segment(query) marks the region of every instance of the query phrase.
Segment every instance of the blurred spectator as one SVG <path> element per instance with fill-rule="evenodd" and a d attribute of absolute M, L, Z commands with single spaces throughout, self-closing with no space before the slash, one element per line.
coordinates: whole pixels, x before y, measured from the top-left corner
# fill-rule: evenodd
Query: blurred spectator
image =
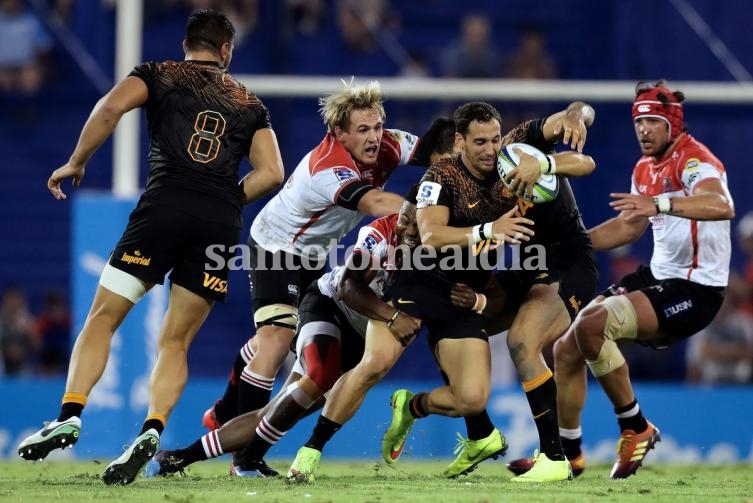
<path fill-rule="evenodd" d="M 286 14 L 294 31 L 303 34 L 310 35 L 318 32 L 324 19 L 324 7 L 323 0 L 286 0 Z"/>
<path fill-rule="evenodd" d="M 547 51 L 545 37 L 541 30 L 534 28 L 529 28 L 522 33 L 517 50 L 511 54 L 506 66 L 505 77 L 519 79 L 552 79 L 557 78 L 558 74 L 556 65 L 553 59 Z"/>
<path fill-rule="evenodd" d="M 0 345 L 6 375 L 21 375 L 30 371 L 34 360 L 36 341 L 34 330 L 34 320 L 28 309 L 25 293 L 18 287 L 12 286 L 5 289 L 2 296 L 2 304 L 0 308 Z"/>
<path fill-rule="evenodd" d="M 45 295 L 43 310 L 37 318 L 35 331 L 40 345 L 39 363 L 38 372 L 43 375 L 49 375 L 64 374 L 68 360 L 71 332 L 71 316 L 65 296 L 60 291 L 50 291 Z"/>
<path fill-rule="evenodd" d="M 0 92 L 7 92 L 27 94 L 34 94 L 42 87 L 47 71 L 53 40 L 35 13 L 25 7 L 21 0 L 0 0 Z"/>
<path fill-rule="evenodd" d="M 715 319 L 703 330 L 690 339 L 687 350 L 687 377 L 690 382 L 711 383 L 749 383 L 753 374 L 753 317 L 739 309 L 742 298 L 735 289 L 728 289 L 722 306 Z"/>
<path fill-rule="evenodd" d="M 337 0 L 337 23 L 344 42 L 353 51 L 368 53 L 376 52 L 379 47 L 378 36 L 381 31 L 394 29 L 394 19 L 389 14 L 387 0 Z"/>
<path fill-rule="evenodd" d="M 498 77 L 501 73 L 501 61 L 497 49 L 492 43 L 491 37 L 492 29 L 492 22 L 487 16 L 476 13 L 465 15 L 461 22 L 461 34 L 460 39 L 454 42 L 445 49 L 442 56 L 442 62 L 445 76 L 457 78 L 491 78 Z"/>

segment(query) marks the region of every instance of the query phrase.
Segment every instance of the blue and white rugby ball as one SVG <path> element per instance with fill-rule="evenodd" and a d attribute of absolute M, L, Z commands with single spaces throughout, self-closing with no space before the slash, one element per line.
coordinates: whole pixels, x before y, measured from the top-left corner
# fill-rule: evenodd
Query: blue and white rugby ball
<path fill-rule="evenodd" d="M 520 161 L 520 157 L 515 150 L 519 149 L 526 153 L 546 162 L 546 155 L 535 147 L 524 143 L 511 143 L 501 149 L 497 161 L 497 168 L 499 175 L 502 179 L 515 168 L 516 168 Z M 559 189 L 559 178 L 554 174 L 542 174 L 538 180 L 534 185 L 531 201 L 536 204 L 549 202 L 557 197 Z M 510 186 L 505 182 L 508 187 Z"/>

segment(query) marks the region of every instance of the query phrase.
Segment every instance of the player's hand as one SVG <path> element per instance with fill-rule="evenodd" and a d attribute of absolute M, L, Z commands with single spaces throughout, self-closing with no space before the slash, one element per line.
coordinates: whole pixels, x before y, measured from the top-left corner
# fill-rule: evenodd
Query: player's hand
<path fill-rule="evenodd" d="M 657 209 L 652 197 L 625 193 L 610 193 L 610 197 L 615 199 L 608 204 L 615 210 L 622 212 L 627 212 L 628 216 L 633 217 L 649 217 L 657 215 Z"/>
<path fill-rule="evenodd" d="M 509 188 L 519 197 L 523 197 L 528 199 L 532 198 L 534 184 L 537 182 L 541 175 L 541 163 L 533 156 L 518 148 L 514 148 L 515 152 L 519 155 L 520 160 L 517 166 L 506 175 L 504 179 L 508 184 Z"/>
<path fill-rule="evenodd" d="M 404 347 L 408 345 L 413 340 L 420 330 L 421 326 L 421 320 L 411 316 L 406 313 L 401 311 L 401 313 L 394 321 L 389 329 L 397 341 Z"/>
<path fill-rule="evenodd" d="M 527 218 L 515 216 L 515 214 L 518 210 L 517 205 L 495 221 L 493 223 L 493 230 L 495 238 L 502 235 L 502 239 L 506 242 L 513 244 L 519 244 L 523 241 L 529 241 L 530 237 L 534 235 L 534 230 L 526 226 L 533 226 L 534 222 Z"/>
<path fill-rule="evenodd" d="M 473 309 L 477 300 L 477 296 L 474 290 L 470 287 L 461 283 L 455 283 L 452 287 L 450 295 L 452 304 L 456 307 L 463 309 Z"/>
<path fill-rule="evenodd" d="M 72 184 L 74 188 L 78 188 L 85 173 L 85 166 L 75 167 L 68 163 L 67 163 L 54 171 L 48 180 L 47 184 L 48 188 L 54 197 L 59 200 L 68 198 L 62 190 L 62 181 L 68 178 L 72 178 Z"/>
<path fill-rule="evenodd" d="M 556 136 L 562 135 L 562 143 L 569 146 L 572 149 L 582 153 L 586 141 L 587 133 L 587 128 L 581 107 L 569 108 L 561 119 L 557 121 L 553 131 Z"/>

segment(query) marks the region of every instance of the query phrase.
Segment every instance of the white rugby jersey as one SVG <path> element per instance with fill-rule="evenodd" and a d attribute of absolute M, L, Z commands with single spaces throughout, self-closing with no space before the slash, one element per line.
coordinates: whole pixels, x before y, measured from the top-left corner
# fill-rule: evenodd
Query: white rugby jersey
<path fill-rule="evenodd" d="M 394 214 L 376 220 L 360 229 L 353 253 L 363 253 L 370 256 L 372 267 L 379 267 L 379 268 L 369 287 L 378 298 L 382 298 L 386 282 L 391 270 L 393 270 L 394 251 L 398 244 L 397 227 L 398 215 Z M 337 286 L 343 274 L 344 266 L 339 266 L 318 279 L 318 286 L 321 293 L 332 298 L 346 316 L 350 324 L 364 338 L 369 319 L 351 308 L 337 298 Z"/>
<path fill-rule="evenodd" d="M 274 252 L 280 250 L 297 255 L 313 257 L 316 250 L 321 256 L 322 250 L 327 251 L 358 224 L 365 214 L 337 205 L 338 197 L 343 188 L 352 183 L 364 181 L 381 190 L 387 180 L 398 165 L 406 164 L 410 161 L 419 138 L 409 133 L 393 129 L 386 129 L 383 135 L 376 165 L 364 166 L 354 160 L 341 143 L 328 133 L 320 144 L 302 159 L 283 187 L 264 207 L 253 221 L 250 232 L 253 239 L 267 251 Z"/>
<path fill-rule="evenodd" d="M 656 279 L 680 278 L 711 286 L 727 286 L 731 253 L 730 224 L 729 220 L 717 221 L 697 221 L 663 214 L 650 217 L 653 232 L 654 248 L 651 260 L 651 270 Z M 708 179 L 720 179 L 726 198 L 732 201 L 727 186 L 727 176 L 722 162 L 704 145 L 686 133 L 681 136 L 670 156 L 657 162 L 652 156 L 642 156 L 633 170 L 631 193 L 652 196 L 666 195 L 675 199 L 692 195 L 699 182 Z"/>

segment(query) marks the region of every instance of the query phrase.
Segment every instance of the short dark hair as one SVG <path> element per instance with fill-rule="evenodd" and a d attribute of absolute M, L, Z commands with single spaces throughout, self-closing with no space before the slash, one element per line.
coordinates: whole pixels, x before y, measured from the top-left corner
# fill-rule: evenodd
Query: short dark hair
<path fill-rule="evenodd" d="M 232 43 L 235 35 L 235 30 L 232 24 L 226 16 L 219 12 L 207 9 L 192 12 L 187 22 L 185 35 L 186 47 L 189 50 L 209 50 L 219 54 L 220 49 L 224 43 Z"/>
<path fill-rule="evenodd" d="M 428 167 L 430 164 L 430 157 L 432 153 L 443 154 L 453 153 L 455 130 L 455 124 L 452 119 L 445 117 L 438 117 L 432 123 L 428 129 L 421 137 L 414 154 L 412 164 Z"/>
<path fill-rule="evenodd" d="M 412 185 L 409 189 L 405 197 L 405 200 L 410 203 L 416 205 L 417 203 L 417 197 L 419 186 L 418 182 L 417 184 Z"/>
<path fill-rule="evenodd" d="M 470 123 L 474 121 L 484 123 L 496 120 L 501 127 L 502 122 L 501 115 L 493 106 L 485 102 L 469 102 L 457 108 L 453 115 L 456 132 L 465 137 L 468 132 Z"/>

